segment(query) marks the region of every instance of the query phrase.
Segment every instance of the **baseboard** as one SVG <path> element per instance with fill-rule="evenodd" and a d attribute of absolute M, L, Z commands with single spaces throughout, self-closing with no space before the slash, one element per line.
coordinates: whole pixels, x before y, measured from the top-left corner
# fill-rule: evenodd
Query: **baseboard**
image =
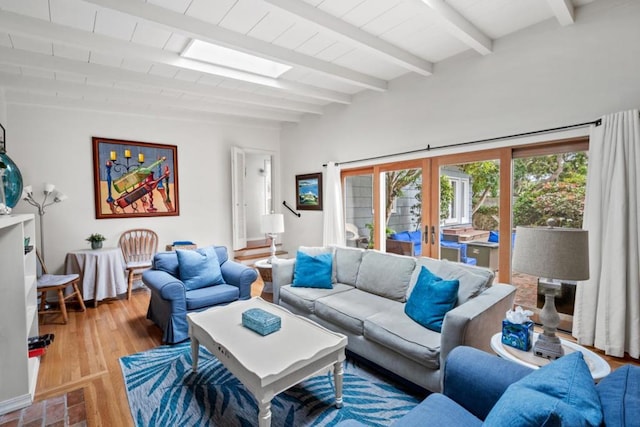
<path fill-rule="evenodd" d="M 26 407 L 32 405 L 32 396 L 29 394 L 25 394 L 0 402 L 0 416 Z"/>

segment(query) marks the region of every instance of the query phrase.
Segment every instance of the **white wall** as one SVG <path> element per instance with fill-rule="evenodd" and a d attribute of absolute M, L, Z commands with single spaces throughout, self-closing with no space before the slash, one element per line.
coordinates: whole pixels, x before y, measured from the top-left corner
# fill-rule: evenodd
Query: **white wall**
<path fill-rule="evenodd" d="M 160 249 L 175 240 L 192 240 L 200 246 L 211 244 L 223 245 L 232 248 L 230 147 L 259 148 L 278 152 L 280 131 L 276 130 L 95 112 L 15 105 L 9 104 L 7 108 L 7 121 L 10 131 L 10 154 L 21 170 L 25 184 L 32 184 L 38 199 L 44 182 L 53 183 L 70 198 L 65 202 L 48 207 L 44 220 L 46 262 L 51 269 L 60 271 L 67 251 L 90 247 L 84 240 L 89 234 L 97 232 L 107 236 L 106 246 L 116 246 L 119 235 L 125 230 L 132 228 L 150 228 L 158 232 Z M 147 218 L 95 219 L 92 162 L 92 136 L 177 145 L 180 206 L 180 216 Z M 36 212 L 34 208 L 20 200 L 14 212 Z"/>
<path fill-rule="evenodd" d="M 295 205 L 294 182 L 296 174 L 319 172 L 326 161 L 345 161 L 448 144 L 550 128 L 593 120 L 605 114 L 640 107 L 640 2 L 632 0 L 599 1 L 578 9 L 574 25 L 562 27 L 553 19 L 494 42 L 494 53 L 484 57 L 471 51 L 435 65 L 434 75 L 427 77 L 411 74 L 391 82 L 386 93 L 367 91 L 357 96 L 351 105 L 330 106 L 321 117 L 307 117 L 300 124 L 283 129 L 281 150 L 282 156 L 282 196 L 290 204 Z M 322 212 L 303 211 L 301 219 L 285 212 L 284 246 L 291 254 L 300 245 L 318 245 L 322 243 Z M 443 154 L 435 149 L 430 155 Z"/>

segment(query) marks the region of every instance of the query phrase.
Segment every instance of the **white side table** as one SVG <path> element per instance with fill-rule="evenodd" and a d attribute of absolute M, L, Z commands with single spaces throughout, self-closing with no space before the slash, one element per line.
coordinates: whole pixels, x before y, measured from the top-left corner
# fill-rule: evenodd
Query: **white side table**
<path fill-rule="evenodd" d="M 264 283 L 263 292 L 269 293 L 273 293 L 272 278 L 272 265 L 266 260 L 261 260 L 257 262 L 256 261 L 255 265 Z"/>
<path fill-rule="evenodd" d="M 499 356 L 517 363 L 524 366 L 534 369 L 539 369 L 540 367 L 552 362 L 552 360 L 540 357 L 534 355 L 532 350 L 526 352 L 503 344 L 501 340 L 502 334 L 500 331 L 492 336 L 490 345 L 493 351 Z M 610 373 L 610 366 L 602 357 L 580 345 L 563 339 L 560 340 L 566 355 L 567 354 L 577 351 L 581 352 L 594 380 L 598 381 Z M 533 342 L 535 343 L 539 334 L 534 332 Z"/>

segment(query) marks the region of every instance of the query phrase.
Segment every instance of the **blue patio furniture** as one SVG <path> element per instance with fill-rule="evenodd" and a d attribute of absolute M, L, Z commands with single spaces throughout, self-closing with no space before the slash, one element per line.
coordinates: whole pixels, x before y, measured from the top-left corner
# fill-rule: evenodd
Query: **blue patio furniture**
<path fill-rule="evenodd" d="M 454 242 L 442 240 L 440 241 L 441 251 L 441 258 L 446 259 L 457 262 L 460 262 L 471 265 L 477 265 L 477 259 L 467 256 L 467 243 Z"/>
<path fill-rule="evenodd" d="M 410 242 L 413 244 L 412 248 L 411 253 L 405 253 L 406 251 L 401 252 L 401 254 L 413 256 L 421 256 L 422 240 L 422 234 L 420 230 L 414 231 L 405 231 L 394 233 L 388 236 L 390 240 L 405 242 Z M 392 243 L 389 245 L 388 243 L 388 252 L 399 253 L 393 249 L 389 251 L 389 246 L 396 246 Z"/>

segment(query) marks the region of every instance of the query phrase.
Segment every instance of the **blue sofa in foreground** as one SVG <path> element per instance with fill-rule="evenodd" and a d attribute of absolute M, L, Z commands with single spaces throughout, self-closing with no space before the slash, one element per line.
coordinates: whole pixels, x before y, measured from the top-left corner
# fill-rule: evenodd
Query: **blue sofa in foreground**
<path fill-rule="evenodd" d="M 143 282 L 151 291 L 151 297 L 147 314 L 147 318 L 151 320 L 163 330 L 163 342 L 169 344 L 180 343 L 188 338 L 188 326 L 186 314 L 193 311 L 200 311 L 216 305 L 226 304 L 238 300 L 250 299 L 251 285 L 257 278 L 256 270 L 245 265 L 229 260 L 226 246 L 212 246 L 191 251 L 160 252 L 155 255 L 152 269 L 145 271 L 142 277 Z"/>
<path fill-rule="evenodd" d="M 577 352 L 569 354 L 538 370 L 533 370 L 471 347 L 459 346 L 450 352 L 445 365 L 443 392 L 432 394 L 407 414 L 394 423 L 393 427 L 416 427 L 420 426 L 441 427 L 507 426 L 511 427 L 528 426 L 603 426 L 611 427 L 640 425 L 640 367 L 628 365 L 619 368 L 595 385 L 581 354 Z M 339 427 L 362 427 L 360 423 L 351 420 L 340 423 Z"/>

